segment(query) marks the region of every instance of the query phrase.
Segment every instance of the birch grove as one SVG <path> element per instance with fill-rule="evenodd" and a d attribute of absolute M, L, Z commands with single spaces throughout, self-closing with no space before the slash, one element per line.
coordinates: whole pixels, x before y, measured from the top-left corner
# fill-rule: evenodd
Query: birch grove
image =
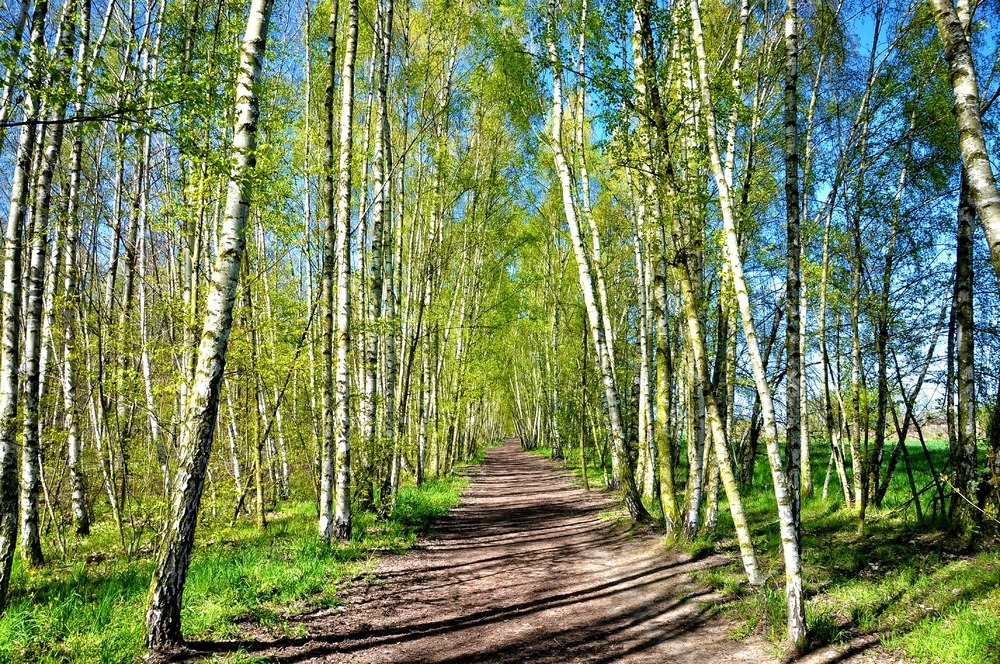
<path fill-rule="evenodd" d="M 638 0 L 416 3 L 400 0 L 211 3 L 204 0 L 23 0 L 0 7 L 0 199 L 6 206 L 0 352 L 0 610 L 39 574 L 67 567 L 85 543 L 102 542 L 108 558 L 151 559 L 145 643 L 155 651 L 183 644 L 184 583 L 200 546 L 228 528 L 280 531 L 287 511 L 303 504 L 316 545 L 336 556 L 398 514 L 401 491 L 433 484 L 508 435 L 583 473 L 582 486 L 614 496 L 624 520 L 662 534 L 670 544 L 706 540 L 729 558 L 752 597 L 781 591 L 788 652 L 809 647 L 806 614 L 819 609 L 808 582 L 818 519 L 842 514 L 861 539 L 897 515 L 974 546 L 994 535 L 1000 507 L 996 313 L 1000 298 L 1000 201 L 996 181 L 998 90 L 996 9 L 976 1 L 782 3 Z"/>

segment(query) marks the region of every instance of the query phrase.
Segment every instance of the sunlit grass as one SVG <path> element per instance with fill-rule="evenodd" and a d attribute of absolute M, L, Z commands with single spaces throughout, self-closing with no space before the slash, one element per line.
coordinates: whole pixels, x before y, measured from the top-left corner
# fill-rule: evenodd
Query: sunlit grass
<path fill-rule="evenodd" d="M 846 642 L 857 636 L 876 634 L 886 647 L 902 650 L 917 661 L 950 664 L 995 664 L 1000 661 L 1000 556 L 994 546 L 970 552 L 944 534 L 940 504 L 934 505 L 934 479 L 919 441 L 909 441 L 907 446 L 924 518 L 919 524 L 902 458 L 890 483 L 881 510 L 870 507 L 864 534 L 857 533 L 857 515 L 846 506 L 835 471 L 830 478 L 828 499 L 821 496 L 829 457 L 829 446 L 814 441 L 812 463 L 815 494 L 803 504 L 803 551 L 807 622 L 813 647 Z M 698 579 L 730 598 L 723 610 L 735 621 L 734 639 L 761 633 L 778 646 L 785 636 L 784 572 L 768 461 L 762 454 L 756 462 L 753 489 L 742 494 L 762 570 L 769 580 L 760 592 L 749 587 L 737 556 L 729 564 L 697 572 Z M 720 550 L 736 553 L 736 543 L 724 492 L 720 490 L 719 523 L 716 533 L 702 533 L 695 540 L 672 543 L 694 558 Z M 948 442 L 931 440 L 926 443 L 935 471 L 940 473 L 947 461 Z M 588 472 L 591 488 L 604 488 L 603 473 L 593 449 L 588 450 Z M 578 449 L 566 449 L 566 465 L 582 483 Z M 686 476 L 686 455 L 682 449 L 676 476 L 680 496 Z M 551 457 L 551 448 L 541 447 L 531 451 L 540 456 Z M 650 511 L 660 515 L 657 504 L 649 504 Z"/>
<path fill-rule="evenodd" d="M 823 500 L 821 493 L 830 447 L 814 443 L 812 465 L 816 496 L 805 499 L 803 507 L 803 554 L 807 621 L 813 647 L 844 642 L 858 636 L 876 635 L 886 647 L 901 649 L 918 661 L 962 664 L 1000 661 L 995 644 L 1000 641 L 996 607 L 1000 606 L 1000 558 L 993 547 L 971 552 L 942 532 L 940 508 L 932 509 L 933 487 L 921 493 L 924 521 L 918 524 L 906 473 L 901 459 L 880 509 L 869 508 L 865 531 L 859 535 L 857 515 L 846 506 L 836 476 L 831 477 L 829 498 Z M 757 464 L 753 490 L 742 496 L 762 567 L 769 580 L 763 592 L 752 592 L 747 587 L 738 560 L 722 568 L 699 573 L 699 579 L 733 598 L 726 611 L 738 622 L 734 637 L 758 632 L 778 644 L 785 638 L 784 576 L 773 493 L 766 458 L 760 457 Z M 918 441 L 910 441 L 908 449 L 918 490 L 931 486 L 934 480 Z M 736 552 L 727 508 L 720 506 L 719 546 Z M 927 441 L 935 471 L 944 468 L 947 456 L 947 441 Z"/>
<path fill-rule="evenodd" d="M 182 623 L 186 640 L 216 640 L 237 638 L 245 622 L 283 633 L 287 617 L 310 606 L 335 606 L 342 582 L 364 575 L 373 565 L 379 552 L 405 550 L 441 516 L 458 503 L 467 478 L 460 476 L 430 480 L 420 488 L 402 486 L 393 513 L 385 520 L 366 512 L 356 513 L 351 543 L 325 547 L 316 536 L 316 504 L 309 502 L 290 503 L 268 517 L 268 527 L 263 533 L 242 520 L 232 527 L 206 515 L 199 534 L 185 590 Z M 152 571 L 151 542 L 134 558 L 114 554 L 117 536 L 102 524 L 89 539 L 75 543 L 66 561 L 53 561 L 40 572 L 29 572 L 16 564 L 9 607 L 0 621 L 0 663 L 101 662 L 122 663 L 137 661 L 143 654 L 145 600 Z M 247 661 L 237 653 L 225 661 Z"/>
<path fill-rule="evenodd" d="M 606 488 L 605 465 L 603 467 L 599 452 L 588 446 L 586 460 L 588 485 L 591 490 Z M 563 450 L 565 458 L 560 462 L 576 476 L 577 486 L 584 487 L 582 468 L 579 455 L 579 448 L 566 446 Z M 539 446 L 529 450 L 530 453 L 547 458 L 551 458 L 553 449 L 549 446 Z M 605 458 L 604 463 L 609 464 L 610 460 Z"/>

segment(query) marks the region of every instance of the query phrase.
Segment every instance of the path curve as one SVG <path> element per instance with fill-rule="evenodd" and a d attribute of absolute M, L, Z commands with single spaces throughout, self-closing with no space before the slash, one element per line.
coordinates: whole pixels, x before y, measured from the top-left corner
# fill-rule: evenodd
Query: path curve
<path fill-rule="evenodd" d="M 415 551 L 384 558 L 375 571 L 375 581 L 348 592 L 343 607 L 292 618 L 289 627 L 301 626 L 308 638 L 273 642 L 252 653 L 287 662 L 552 662 L 688 662 L 701 664 L 731 662 L 775 662 L 768 647 L 754 640 L 734 641 L 726 634 L 731 625 L 711 610 L 720 599 L 692 581 L 689 573 L 714 561 L 693 561 L 683 555 L 664 552 L 655 535 L 630 537 L 599 518 L 599 513 L 615 505 L 605 494 L 574 488 L 569 474 L 552 461 L 521 452 L 515 440 L 489 451 L 484 462 L 471 470 L 471 482 L 460 505 L 437 523 L 432 536 L 422 540 Z"/>

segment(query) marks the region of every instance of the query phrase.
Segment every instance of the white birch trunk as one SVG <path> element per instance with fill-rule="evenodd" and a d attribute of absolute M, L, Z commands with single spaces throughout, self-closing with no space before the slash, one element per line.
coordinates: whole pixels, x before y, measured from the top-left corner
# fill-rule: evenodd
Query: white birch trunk
<path fill-rule="evenodd" d="M 146 646 L 157 649 L 182 643 L 180 616 L 183 592 L 190 561 L 199 508 L 214 435 L 234 305 L 238 289 L 239 271 L 245 247 L 245 230 L 249 209 L 249 178 L 254 167 L 259 106 L 256 90 L 264 57 L 272 0 L 252 0 L 241 50 L 235 105 L 236 115 L 232 148 L 234 156 L 230 173 L 219 250 L 209 291 L 202 337 L 198 352 L 195 379 L 189 396 L 181 438 L 181 452 L 170 515 L 160 545 L 150 589 L 146 615 Z"/>
<path fill-rule="evenodd" d="M 385 331 L 382 299 L 387 258 L 392 252 L 385 250 L 386 225 L 385 221 L 391 202 L 387 201 L 386 190 L 391 173 L 387 167 L 387 146 L 389 138 L 388 99 L 388 82 L 390 62 L 393 12 L 393 0 L 383 0 L 379 14 L 378 48 L 379 70 L 374 152 L 372 170 L 374 192 L 372 212 L 372 245 L 369 284 L 368 318 L 370 327 L 365 350 L 365 422 L 367 426 L 362 433 L 369 455 L 375 455 L 376 439 L 376 398 L 378 358 L 379 345 L 386 349 L 391 344 Z M 384 432 L 389 434 L 383 442 L 391 451 L 392 443 L 391 428 L 387 425 Z M 386 412 L 393 407 L 386 398 Z M 367 478 L 370 483 L 375 478 Z"/>
<path fill-rule="evenodd" d="M 324 100 L 324 187 L 325 225 L 323 245 L 322 292 L 323 325 L 321 354 L 323 369 L 323 411 L 320 462 L 319 537 L 328 543 L 333 537 L 333 524 L 335 477 L 335 407 L 334 386 L 335 370 L 333 341 L 336 327 L 335 282 L 337 253 L 336 248 L 336 207 L 334 169 L 335 133 L 334 97 L 339 0 L 333 0 L 329 21 L 327 59 L 327 79 Z"/>
<path fill-rule="evenodd" d="M 989 245 L 992 265 L 1000 281 L 1000 195 L 984 136 L 981 114 L 981 103 L 971 46 L 962 22 L 951 0 L 928 0 L 936 21 L 944 47 L 945 58 L 949 66 L 952 86 L 955 100 L 953 110 L 958 126 L 958 142 L 967 178 L 969 191 L 977 211 Z"/>
<path fill-rule="evenodd" d="M 89 519 L 86 508 L 86 484 L 80 461 L 81 447 L 77 398 L 76 336 L 77 314 L 80 297 L 77 275 L 77 260 L 79 249 L 79 233 L 80 183 L 82 171 L 83 127 L 78 125 L 73 130 L 73 138 L 69 161 L 69 177 L 67 218 L 65 224 L 63 292 L 65 300 L 62 311 L 63 325 L 62 389 L 65 414 L 64 425 L 67 432 L 67 454 L 73 518 L 77 534 L 85 536 L 89 534 Z M 82 115 L 88 84 L 87 72 L 90 59 L 90 0 L 81 0 L 81 31 L 77 59 L 77 75 L 73 114 Z"/>
<path fill-rule="evenodd" d="M 744 331 L 753 370 L 754 381 L 760 398 L 764 423 L 764 435 L 777 505 L 785 570 L 787 608 L 788 612 L 788 641 L 795 649 L 805 642 L 804 594 L 802 584 L 800 551 L 794 509 L 794 503 L 782 465 L 777 439 L 773 402 L 757 337 L 737 239 L 730 189 L 726 180 L 720 155 L 708 71 L 707 58 L 702 31 L 699 0 L 690 0 L 693 39 L 697 58 L 698 80 L 703 109 L 706 115 L 710 158 L 723 219 L 724 235 L 724 249 L 730 268 L 735 292 L 743 321 Z"/>
<path fill-rule="evenodd" d="M 18 530 L 17 422 L 17 405 L 19 393 L 18 369 L 20 365 L 22 284 L 21 254 L 36 134 L 36 122 L 39 116 L 41 82 L 44 75 L 41 64 L 45 47 L 45 21 L 48 8 L 47 0 L 38 0 L 35 4 L 32 22 L 30 74 L 23 112 L 24 120 L 16 153 L 4 247 L 5 252 L 2 303 L 2 317 L 0 321 L 0 612 L 5 609 Z"/>
<path fill-rule="evenodd" d="M 45 282 L 46 254 L 48 249 L 52 186 L 55 167 L 61 152 L 63 137 L 63 121 L 66 106 L 65 102 L 56 101 L 51 103 L 47 116 L 52 125 L 45 134 L 45 141 L 41 154 L 35 189 L 33 220 L 24 322 L 24 386 L 23 403 L 21 514 L 22 556 L 30 566 L 37 567 L 43 564 L 39 527 L 38 505 L 41 477 L 39 438 L 40 429 L 39 414 L 42 375 L 41 356 L 45 340 L 41 333 Z M 73 40 L 75 32 L 75 2 L 69 2 L 63 7 L 55 56 L 56 69 L 48 84 L 59 93 L 70 83 L 67 75 L 73 55 Z"/>
<path fill-rule="evenodd" d="M 549 60 L 553 71 L 552 119 L 551 147 L 560 181 L 564 211 L 571 236 L 579 271 L 579 279 L 604 385 L 604 391 L 611 428 L 613 458 L 617 456 L 620 475 L 618 479 L 625 504 L 633 520 L 644 521 L 650 518 L 642 503 L 627 456 L 624 430 L 622 426 L 618 391 L 608 350 L 605 328 L 602 322 L 595 295 L 595 289 L 575 209 L 571 176 L 562 146 L 562 117 L 561 68 L 556 41 L 555 0 L 550 0 L 548 7 L 549 38 L 548 43 Z"/>
<path fill-rule="evenodd" d="M 337 346 L 335 435 L 336 449 L 336 495 L 333 530 L 333 536 L 342 541 L 349 541 L 351 533 L 351 490 L 349 385 L 350 311 L 351 207 L 351 173 L 353 130 L 354 73 L 358 28 L 358 0 L 350 0 L 348 14 L 348 31 L 341 80 L 340 150 L 337 201 L 337 258 L 338 262 L 337 285 L 338 298 L 337 315 Z"/>

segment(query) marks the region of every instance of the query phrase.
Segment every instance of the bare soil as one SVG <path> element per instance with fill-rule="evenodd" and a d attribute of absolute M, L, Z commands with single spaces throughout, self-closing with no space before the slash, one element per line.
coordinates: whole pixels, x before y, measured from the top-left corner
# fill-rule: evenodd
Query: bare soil
<path fill-rule="evenodd" d="M 578 489 L 559 464 L 520 451 L 516 439 L 491 450 L 483 464 L 470 470 L 471 482 L 460 506 L 438 522 L 432 535 L 421 540 L 414 551 L 383 558 L 371 579 L 347 591 L 342 607 L 312 611 L 289 618 L 288 630 L 305 637 L 223 644 L 207 648 L 216 654 L 235 650 L 281 662 L 540 662 L 684 662 L 707 664 L 730 662 L 776 662 L 773 646 L 756 637 L 735 641 L 729 635 L 733 625 L 714 609 L 725 600 L 692 581 L 692 571 L 726 562 L 721 555 L 697 560 L 663 548 L 655 531 L 632 532 L 601 517 L 617 505 L 607 493 Z M 849 652 L 828 653 L 812 661 L 860 661 Z"/>

